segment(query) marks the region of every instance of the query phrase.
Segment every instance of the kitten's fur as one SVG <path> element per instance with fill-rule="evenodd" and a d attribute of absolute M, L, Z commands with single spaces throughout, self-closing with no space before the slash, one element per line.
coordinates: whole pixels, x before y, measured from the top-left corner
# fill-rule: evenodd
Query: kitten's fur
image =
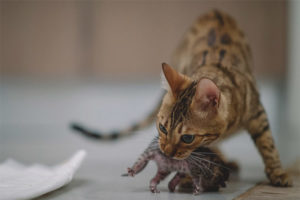
<path fill-rule="evenodd" d="M 150 191 L 154 193 L 160 192 L 159 191 L 156 186 L 163 180 L 172 172 L 177 172 L 168 185 L 170 192 L 174 192 L 177 186 L 181 180 L 188 176 L 193 180 L 194 194 L 198 194 L 204 191 L 218 191 L 220 187 L 224 187 L 226 186 L 225 182 L 228 180 L 229 174 L 229 169 L 226 167 L 224 162 L 218 154 L 211 149 L 203 147 L 199 147 L 194 151 L 186 158 L 182 160 L 176 160 L 166 156 L 161 152 L 158 143 L 158 137 L 156 137 L 144 152 L 138 159 L 131 168 L 128 168 L 128 173 L 122 176 L 134 176 L 143 170 L 151 159 L 156 162 L 158 168 L 157 172 L 155 176 L 150 182 Z"/>
<path fill-rule="evenodd" d="M 259 94 L 252 71 L 252 61 L 250 49 L 245 36 L 231 16 L 220 11 L 214 10 L 202 16 L 197 20 L 186 34 L 175 55 L 174 64 L 176 70 L 166 64 L 163 64 L 163 72 L 169 86 L 167 92 L 164 96 L 158 112 L 156 124 L 160 134 L 160 148 L 164 154 L 177 159 L 182 159 L 187 157 L 200 146 L 208 145 L 232 135 L 240 129 L 246 129 L 249 133 L 258 149 L 265 164 L 265 172 L 271 183 L 276 186 L 291 186 L 292 182 L 288 175 L 282 168 L 279 157 L 272 137 L 268 119 L 263 106 L 260 101 Z M 144 127 L 149 124 L 156 110 L 146 120 L 124 131 L 119 132 L 101 139 L 112 139 L 120 136 L 132 134 L 134 130 Z M 183 134 L 193 138 L 191 143 L 183 142 Z M 85 134 L 92 135 L 89 131 L 80 127 L 75 127 Z M 166 133 L 161 133 L 163 128 Z"/>

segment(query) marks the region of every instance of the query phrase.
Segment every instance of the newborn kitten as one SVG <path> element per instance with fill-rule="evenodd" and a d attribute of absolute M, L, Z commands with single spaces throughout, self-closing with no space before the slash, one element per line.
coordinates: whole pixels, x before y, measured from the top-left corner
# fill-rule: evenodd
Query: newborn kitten
<path fill-rule="evenodd" d="M 225 165 L 224 161 L 214 152 L 210 149 L 205 147 L 200 147 L 191 153 L 190 156 L 185 159 L 181 160 L 176 160 L 166 156 L 160 151 L 158 141 L 158 137 L 155 137 L 148 147 L 131 168 L 128 168 L 128 173 L 122 176 L 132 176 L 132 177 L 142 171 L 147 165 L 149 160 L 153 160 L 157 163 L 158 170 L 154 178 L 150 182 L 150 188 L 151 192 L 156 193 L 160 192 L 158 191 L 157 186 L 161 180 L 165 179 L 171 172 L 175 171 L 177 172 L 173 179 L 169 182 L 168 187 L 171 192 L 174 192 L 176 187 L 180 182 L 180 180 L 188 176 L 192 177 L 194 190 L 192 191 L 195 195 L 200 193 L 204 191 L 217 191 L 221 187 L 226 187 L 225 181 L 227 181 L 229 176 L 229 169 Z"/>

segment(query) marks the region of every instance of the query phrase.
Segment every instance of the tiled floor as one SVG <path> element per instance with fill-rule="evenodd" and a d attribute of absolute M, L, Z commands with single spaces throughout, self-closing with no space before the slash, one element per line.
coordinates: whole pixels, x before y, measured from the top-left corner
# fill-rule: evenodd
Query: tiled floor
<path fill-rule="evenodd" d="M 71 184 L 59 190 L 44 196 L 38 199 L 61 199 L 65 200 L 88 199 L 128 199 L 132 200 L 139 199 L 201 199 L 231 199 L 241 194 L 258 182 L 265 179 L 262 162 L 249 136 L 243 133 L 222 144 L 225 154 L 229 157 L 238 161 L 242 167 L 239 177 L 231 180 L 226 188 L 217 193 L 205 193 L 198 197 L 182 193 L 167 193 L 167 181 L 162 182 L 159 188 L 162 193 L 155 195 L 148 192 L 148 184 L 150 179 L 154 175 L 156 166 L 152 163 L 139 175 L 134 178 L 125 178 L 120 176 L 135 160 L 144 149 L 156 133 L 155 128 L 152 127 L 144 131 L 139 132 L 136 136 L 116 142 L 106 143 L 98 141 L 91 141 L 72 132 L 68 126 L 71 121 L 79 121 L 95 129 L 109 130 L 113 128 L 123 127 L 136 121 L 147 113 L 156 102 L 160 94 L 160 88 L 158 84 L 149 83 L 129 84 L 110 84 L 50 83 L 46 84 L 17 82 L 7 82 L 0 86 L 1 107 L 0 162 L 10 157 L 29 164 L 35 162 L 53 165 L 69 157 L 78 149 L 86 149 L 88 153 L 87 157 Z M 272 129 L 278 132 L 279 127 L 278 112 L 279 92 L 273 84 L 262 84 L 261 89 L 263 93 L 262 98 L 270 117 Z"/>

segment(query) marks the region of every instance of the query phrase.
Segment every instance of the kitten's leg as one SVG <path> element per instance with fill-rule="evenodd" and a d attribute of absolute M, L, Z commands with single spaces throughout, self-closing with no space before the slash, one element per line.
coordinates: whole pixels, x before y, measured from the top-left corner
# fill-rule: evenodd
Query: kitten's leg
<path fill-rule="evenodd" d="M 270 181 L 272 185 L 277 186 L 292 186 L 292 181 L 286 172 L 282 168 L 277 149 L 275 147 L 274 141 L 272 137 L 270 128 L 267 116 L 264 109 L 262 105 L 260 104 L 255 114 L 254 114 L 248 119 L 247 129 L 251 136 L 261 155 L 263 159 L 265 166 L 265 172 Z"/>
<path fill-rule="evenodd" d="M 171 180 L 168 184 L 168 187 L 170 192 L 174 192 L 176 187 L 180 182 L 180 180 L 182 180 L 185 176 L 186 178 L 186 175 L 182 173 L 178 172 L 176 174 Z"/>
<path fill-rule="evenodd" d="M 196 195 L 197 195 L 203 192 L 204 190 L 201 183 L 201 178 L 197 176 L 198 177 L 192 177 L 192 179 L 194 187 L 193 194 Z"/>
<path fill-rule="evenodd" d="M 161 192 L 157 189 L 157 185 L 161 182 L 160 181 L 165 179 L 170 173 L 171 172 L 167 172 L 158 170 L 158 171 L 154 178 L 152 178 L 152 180 L 150 182 L 150 191 L 153 193 L 157 193 Z"/>
<path fill-rule="evenodd" d="M 139 158 L 134 164 L 131 168 L 127 168 L 128 176 L 132 176 L 133 177 L 145 168 L 151 158 L 152 158 L 150 153 L 143 153 Z"/>

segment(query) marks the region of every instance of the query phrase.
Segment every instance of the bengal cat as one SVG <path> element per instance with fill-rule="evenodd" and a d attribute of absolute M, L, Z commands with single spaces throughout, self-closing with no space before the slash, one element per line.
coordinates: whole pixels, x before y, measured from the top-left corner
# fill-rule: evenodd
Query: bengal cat
<path fill-rule="evenodd" d="M 121 136 L 130 135 L 135 131 L 148 125 L 157 113 L 156 123 L 159 134 L 159 145 L 162 152 L 166 155 L 175 159 L 185 159 L 200 146 L 206 146 L 224 139 L 242 129 L 247 129 L 263 159 L 265 166 L 265 172 L 272 185 L 279 186 L 291 186 L 293 182 L 282 168 L 278 153 L 273 140 L 267 116 L 260 99 L 259 94 L 252 71 L 252 61 L 250 48 L 246 38 L 234 19 L 226 13 L 214 10 L 204 15 L 199 17 L 185 35 L 176 52 L 174 62 L 175 69 L 165 63 L 161 66 L 167 83 L 167 90 L 159 106 L 148 118 L 126 130 L 109 135 L 95 133 L 75 124 L 73 127 L 83 133 L 101 139 L 114 139 Z"/>

